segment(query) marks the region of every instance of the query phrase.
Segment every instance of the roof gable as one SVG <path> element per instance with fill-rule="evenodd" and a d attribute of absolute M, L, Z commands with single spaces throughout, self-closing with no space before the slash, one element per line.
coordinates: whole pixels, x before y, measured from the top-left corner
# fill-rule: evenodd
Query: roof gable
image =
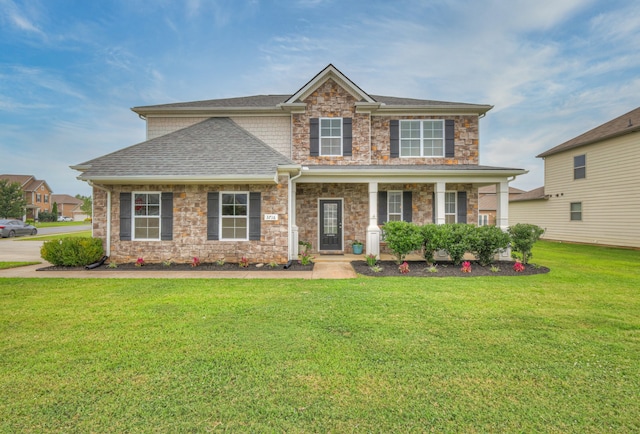
<path fill-rule="evenodd" d="M 302 101 L 328 80 L 332 79 L 339 85 L 352 95 L 356 100 L 369 103 L 375 103 L 376 101 L 353 82 L 334 66 L 330 64 L 321 71 L 301 88 L 286 100 L 285 105 Z"/>
<path fill-rule="evenodd" d="M 578 147 L 635 132 L 640 130 L 640 107 L 631 111 L 588 131 L 574 138 L 548 150 L 536 156 L 541 158 Z"/>

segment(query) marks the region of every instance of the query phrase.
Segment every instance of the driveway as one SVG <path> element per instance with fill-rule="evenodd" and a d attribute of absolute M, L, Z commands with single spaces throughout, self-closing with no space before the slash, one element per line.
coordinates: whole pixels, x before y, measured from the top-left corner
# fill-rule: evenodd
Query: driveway
<path fill-rule="evenodd" d="M 0 262 L 11 262 L 34 261 L 44 262 L 40 255 L 40 251 L 43 241 L 31 240 L 31 236 L 15 238 L 0 238 Z M 67 226 L 43 228 L 38 228 L 38 235 L 47 235 L 59 233 L 72 233 L 91 229 L 91 225 L 83 225 L 79 226 Z"/>

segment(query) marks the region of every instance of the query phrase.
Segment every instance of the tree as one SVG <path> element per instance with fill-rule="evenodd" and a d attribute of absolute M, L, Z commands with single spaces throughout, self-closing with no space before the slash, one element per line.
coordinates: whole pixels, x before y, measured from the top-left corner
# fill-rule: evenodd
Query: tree
<path fill-rule="evenodd" d="M 0 218 L 21 218 L 24 214 L 27 203 L 24 197 L 24 194 L 19 183 L 16 182 L 10 183 L 6 180 L 0 180 Z"/>
<path fill-rule="evenodd" d="M 84 196 L 80 194 L 78 194 L 74 197 L 83 201 L 83 203 L 80 208 L 83 213 L 90 217 L 92 216 L 92 197 L 90 196 Z"/>
<path fill-rule="evenodd" d="M 58 207 L 57 202 L 54 202 L 52 206 L 51 212 L 52 216 L 53 214 L 56 218 L 57 221 L 58 213 Z"/>

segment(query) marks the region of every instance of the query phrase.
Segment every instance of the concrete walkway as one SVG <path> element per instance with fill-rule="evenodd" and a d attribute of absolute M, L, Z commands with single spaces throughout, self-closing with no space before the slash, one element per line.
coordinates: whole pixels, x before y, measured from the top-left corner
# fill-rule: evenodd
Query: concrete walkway
<path fill-rule="evenodd" d="M 0 270 L 0 278 L 18 277 L 23 278 L 195 278 L 210 279 L 214 278 L 273 279 L 293 278 L 302 279 L 344 279 L 358 277 L 349 262 L 353 260 L 362 260 L 364 256 L 347 255 L 341 256 L 317 257 L 313 271 L 295 271 L 291 270 L 273 271 L 223 271 L 219 272 L 197 271 L 120 271 L 116 270 L 102 271 L 93 270 L 71 271 L 37 271 L 35 270 L 51 265 L 40 258 L 40 249 L 43 241 L 29 241 L 25 239 L 0 239 L 0 262 L 40 261 L 40 264 L 22 267 Z"/>

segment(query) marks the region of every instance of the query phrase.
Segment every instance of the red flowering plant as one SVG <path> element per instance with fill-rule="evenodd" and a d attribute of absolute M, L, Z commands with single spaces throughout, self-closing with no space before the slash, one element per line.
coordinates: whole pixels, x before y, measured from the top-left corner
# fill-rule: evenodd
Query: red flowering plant
<path fill-rule="evenodd" d="M 200 261 L 198 257 L 193 257 L 193 259 L 191 265 L 193 267 L 198 267 L 200 265 Z"/>
<path fill-rule="evenodd" d="M 136 262 L 135 265 L 137 267 L 141 267 L 146 264 L 145 263 L 144 259 L 142 257 L 138 257 Z"/>
<path fill-rule="evenodd" d="M 405 261 L 398 267 L 400 273 L 403 274 L 408 274 L 410 270 L 409 268 L 409 264 Z"/>
<path fill-rule="evenodd" d="M 243 256 L 240 261 L 239 263 L 239 267 L 244 268 L 248 268 L 249 266 L 249 262 L 248 258 L 247 258 Z"/>
<path fill-rule="evenodd" d="M 471 273 L 472 269 L 471 267 L 471 263 L 468 261 L 464 261 L 462 264 L 461 271 L 464 273 Z"/>
<path fill-rule="evenodd" d="M 516 272 L 523 272 L 525 269 L 525 267 L 523 263 L 519 261 L 516 261 L 513 266 L 513 270 Z"/>

